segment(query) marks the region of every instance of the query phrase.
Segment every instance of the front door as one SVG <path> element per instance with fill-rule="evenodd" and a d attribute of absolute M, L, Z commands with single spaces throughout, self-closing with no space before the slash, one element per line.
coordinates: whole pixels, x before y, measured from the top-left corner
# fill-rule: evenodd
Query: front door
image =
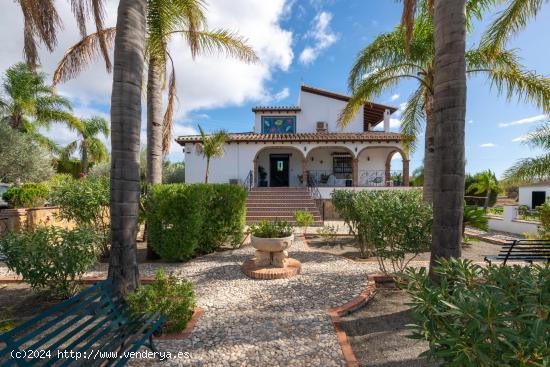
<path fill-rule="evenodd" d="M 539 206 L 545 203 L 546 199 L 546 192 L 544 191 L 533 191 L 532 194 L 532 209 L 534 209 Z"/>
<path fill-rule="evenodd" d="M 270 187 L 289 187 L 289 154 L 271 154 L 270 157 Z"/>

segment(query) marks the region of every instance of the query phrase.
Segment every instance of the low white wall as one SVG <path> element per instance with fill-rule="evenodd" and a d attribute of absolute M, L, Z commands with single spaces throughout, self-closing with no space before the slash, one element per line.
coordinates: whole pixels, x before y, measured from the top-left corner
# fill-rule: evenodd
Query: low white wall
<path fill-rule="evenodd" d="M 535 235 L 538 233 L 538 223 L 536 222 L 521 220 L 517 219 L 518 210 L 518 206 L 504 206 L 503 217 L 501 218 L 493 217 L 489 217 L 489 229 L 499 231 L 512 233 L 521 235 L 525 233 L 529 233 Z"/>

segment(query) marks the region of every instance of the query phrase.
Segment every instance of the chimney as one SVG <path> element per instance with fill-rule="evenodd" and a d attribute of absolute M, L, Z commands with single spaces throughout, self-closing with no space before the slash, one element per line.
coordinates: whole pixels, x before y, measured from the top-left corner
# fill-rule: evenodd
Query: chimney
<path fill-rule="evenodd" d="M 387 108 L 384 112 L 384 117 L 383 121 L 384 127 L 384 132 L 389 132 L 390 130 L 390 110 L 388 109 Z"/>

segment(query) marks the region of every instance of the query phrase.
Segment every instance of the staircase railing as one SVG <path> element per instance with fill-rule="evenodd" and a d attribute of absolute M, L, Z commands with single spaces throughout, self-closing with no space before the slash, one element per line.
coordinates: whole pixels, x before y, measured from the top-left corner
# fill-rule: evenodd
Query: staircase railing
<path fill-rule="evenodd" d="M 246 178 L 242 184 L 248 192 L 249 191 L 250 191 L 254 185 L 253 178 L 253 172 L 254 171 L 250 170 Z"/>
<path fill-rule="evenodd" d="M 321 220 L 324 221 L 324 206 L 322 196 L 318 188 L 316 180 L 313 178 L 308 176 L 308 180 L 307 188 L 310 195 L 314 200 L 315 204 L 321 215 Z"/>

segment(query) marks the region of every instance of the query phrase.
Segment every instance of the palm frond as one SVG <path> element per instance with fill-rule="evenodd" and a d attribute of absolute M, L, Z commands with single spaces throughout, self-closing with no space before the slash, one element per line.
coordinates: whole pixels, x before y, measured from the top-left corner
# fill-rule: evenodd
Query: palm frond
<path fill-rule="evenodd" d="M 417 0 L 403 0 L 403 10 L 401 20 L 401 26 L 405 28 L 405 38 L 407 49 L 411 41 L 413 32 L 414 20 L 416 12 Z"/>
<path fill-rule="evenodd" d="M 510 168 L 504 172 L 504 178 L 510 182 L 525 182 L 546 180 L 550 179 L 550 153 L 545 155 L 533 158 L 526 158 L 519 161 Z"/>
<path fill-rule="evenodd" d="M 201 141 L 198 146 L 200 153 L 205 157 L 209 158 L 213 158 L 222 157 L 224 154 L 224 145 L 228 138 L 228 135 L 226 131 L 222 130 L 217 131 L 210 135 L 206 134 L 200 125 L 198 126 L 201 137 Z"/>
<path fill-rule="evenodd" d="M 409 98 L 402 115 L 400 129 L 402 134 L 408 137 L 408 146 L 410 151 L 413 152 L 417 149 L 417 138 L 421 131 L 426 118 L 425 107 L 426 102 L 425 100 L 426 88 L 421 85 L 417 89 Z"/>
<path fill-rule="evenodd" d="M 534 148 L 540 148 L 550 150 L 550 120 L 541 126 L 536 129 L 528 134 L 524 143 Z"/>
<path fill-rule="evenodd" d="M 172 68 L 169 79 L 168 98 L 166 110 L 163 119 L 162 144 L 163 156 L 166 157 L 169 152 L 172 139 L 173 118 L 177 96 L 176 93 L 176 78 L 174 66 L 172 61 Z"/>
<path fill-rule="evenodd" d="M 93 161 L 97 163 L 101 162 L 108 161 L 109 157 L 109 153 L 106 147 L 101 140 L 95 137 L 90 137 L 86 139 L 85 143 L 88 149 L 90 156 Z"/>
<path fill-rule="evenodd" d="M 73 141 L 63 148 L 60 149 L 59 152 L 60 157 L 59 158 L 64 161 L 67 161 L 71 159 L 71 157 L 77 149 L 78 147 L 78 141 Z"/>
<path fill-rule="evenodd" d="M 101 39 L 103 38 L 109 49 L 112 46 L 116 32 L 116 28 L 112 27 L 91 34 L 87 36 L 66 51 L 62 59 L 57 66 L 53 76 L 53 84 L 54 86 L 60 82 L 65 82 L 76 77 L 80 73 L 101 53 Z"/>

